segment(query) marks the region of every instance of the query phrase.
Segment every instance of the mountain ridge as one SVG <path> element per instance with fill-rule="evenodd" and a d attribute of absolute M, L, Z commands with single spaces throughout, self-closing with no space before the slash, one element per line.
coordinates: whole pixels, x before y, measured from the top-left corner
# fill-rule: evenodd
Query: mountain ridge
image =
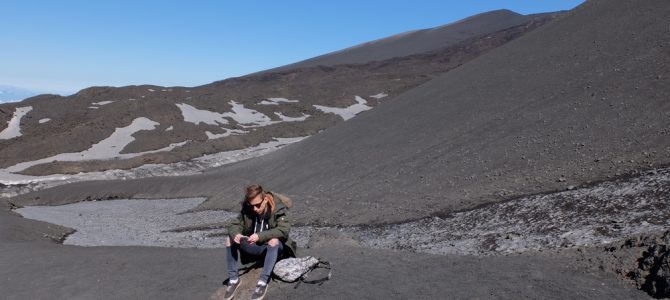
<path fill-rule="evenodd" d="M 659 75 L 670 58 L 660 54 L 662 25 L 651 26 L 648 21 L 657 20 L 668 9 L 659 2 L 646 2 L 643 7 L 655 7 L 647 10 L 628 3 L 610 7 L 602 2 L 594 1 L 581 6 L 564 17 L 400 95 L 371 111 L 282 150 L 248 161 L 240 162 L 194 176 L 177 179 L 155 178 L 123 182 L 81 183 L 17 197 L 18 204 L 49 204 L 42 200 L 48 194 L 72 201 L 93 197 L 155 197 L 196 195 L 210 197 L 200 209 L 235 209 L 239 187 L 254 182 L 260 182 L 305 201 L 296 204 L 297 219 L 303 223 L 352 224 L 396 222 L 459 210 L 520 195 L 561 189 L 667 163 L 670 152 L 667 136 L 668 110 L 658 109 L 667 105 L 666 96 L 670 91 Z M 636 33 L 634 45 L 618 43 L 627 32 Z"/>
<path fill-rule="evenodd" d="M 34 175 L 60 173 L 74 173 L 114 168 L 131 168 L 147 163 L 168 163 L 187 159 L 206 154 L 249 147 L 276 137 L 293 137 L 311 135 L 342 121 L 339 116 L 320 111 L 315 105 L 340 108 L 355 104 L 357 95 L 365 98 L 368 106 L 374 107 L 399 93 L 424 82 L 436 75 L 447 71 L 478 55 L 498 46 L 552 20 L 548 17 L 471 39 L 449 47 L 426 53 L 363 64 L 305 68 L 282 72 L 257 74 L 220 81 L 197 87 L 163 87 L 148 85 L 131 86 L 119 88 L 105 87 L 90 87 L 68 97 L 42 95 L 9 105 L 0 105 L 0 125 L 11 118 L 13 109 L 22 106 L 32 106 L 33 110 L 21 120 L 23 136 L 12 140 L 0 140 L 0 167 L 8 167 L 26 160 L 36 160 L 62 153 L 75 153 L 84 151 L 111 134 L 117 128 L 128 126 L 135 118 L 144 117 L 160 124 L 154 130 L 138 132 L 132 135 L 137 139 L 125 147 L 120 153 L 150 151 L 188 140 L 185 145 L 167 153 L 146 155 L 137 158 L 89 163 L 58 162 L 34 167 L 22 173 Z M 280 120 L 276 113 L 289 117 L 311 116 L 304 121 L 272 124 L 242 135 L 234 135 L 221 139 L 211 139 L 214 135 L 236 130 L 250 131 L 231 120 L 228 125 L 194 124 L 183 121 L 182 102 L 205 114 L 220 114 L 232 110 L 231 100 L 268 116 L 274 122 Z M 279 105 L 260 105 L 272 97 L 300 100 L 295 103 L 283 102 Z M 379 95 L 385 98 L 376 98 L 371 95 Z"/>
<path fill-rule="evenodd" d="M 366 42 L 294 63 L 263 71 L 257 73 L 285 71 L 297 68 L 314 67 L 319 65 L 330 66 L 341 64 L 349 64 L 388 59 L 395 57 L 400 57 L 435 50 L 440 48 L 447 47 L 464 40 L 487 32 L 491 32 L 518 25 L 530 21 L 535 15 L 524 16 L 506 9 L 501 9 L 477 14 L 457 21 L 431 28 L 412 30 Z"/>

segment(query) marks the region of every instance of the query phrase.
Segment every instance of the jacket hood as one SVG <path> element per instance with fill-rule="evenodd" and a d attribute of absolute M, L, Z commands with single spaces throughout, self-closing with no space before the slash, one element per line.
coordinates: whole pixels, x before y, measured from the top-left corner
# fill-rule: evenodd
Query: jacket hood
<path fill-rule="evenodd" d="M 279 208 L 279 204 L 284 204 L 281 206 L 287 207 L 285 208 L 290 209 L 292 206 L 292 200 L 288 197 L 282 194 L 270 191 L 268 192 L 270 194 L 277 199 L 279 199 L 279 201 L 275 201 Z"/>

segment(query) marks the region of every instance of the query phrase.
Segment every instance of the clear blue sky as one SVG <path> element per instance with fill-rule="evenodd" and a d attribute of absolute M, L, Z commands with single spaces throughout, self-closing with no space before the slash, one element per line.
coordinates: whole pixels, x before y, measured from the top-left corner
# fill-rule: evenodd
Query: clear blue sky
<path fill-rule="evenodd" d="M 42 91 L 68 94 L 89 86 L 106 85 L 153 84 L 167 86 L 195 86 L 234 76 L 238 76 L 294 62 L 409 30 L 434 27 L 458 20 L 480 12 L 504 8 L 525 14 L 570 9 L 580 4 L 583 0 L 503 1 L 478 0 L 474 1 L 360 1 L 302 1 L 240 1 L 226 0 L 210 1 L 142 0 L 130 1 L 68 0 L 62 1 L 0 0 L 0 84 Z"/>

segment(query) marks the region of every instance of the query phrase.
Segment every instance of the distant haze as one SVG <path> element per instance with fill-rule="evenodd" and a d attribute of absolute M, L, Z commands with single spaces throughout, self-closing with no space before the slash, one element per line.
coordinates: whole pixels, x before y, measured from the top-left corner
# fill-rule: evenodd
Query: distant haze
<path fill-rule="evenodd" d="M 44 93 L 36 90 L 30 90 L 9 86 L 4 85 L 0 85 L 0 103 L 11 102 L 17 102 L 26 98 L 34 96 L 42 93 Z"/>

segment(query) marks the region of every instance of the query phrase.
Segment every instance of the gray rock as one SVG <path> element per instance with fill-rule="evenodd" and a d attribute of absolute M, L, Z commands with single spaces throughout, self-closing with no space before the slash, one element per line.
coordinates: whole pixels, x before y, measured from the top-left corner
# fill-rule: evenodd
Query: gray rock
<path fill-rule="evenodd" d="M 640 260 L 640 268 L 643 272 L 636 272 L 635 276 L 639 280 L 644 280 L 644 282 L 641 286 L 641 289 L 645 291 L 650 295 L 657 298 L 666 298 L 670 297 L 670 244 L 654 244 L 648 248 L 648 250 L 643 253 L 643 256 Z M 670 231 L 663 236 L 662 240 L 666 240 L 670 234 Z"/>

